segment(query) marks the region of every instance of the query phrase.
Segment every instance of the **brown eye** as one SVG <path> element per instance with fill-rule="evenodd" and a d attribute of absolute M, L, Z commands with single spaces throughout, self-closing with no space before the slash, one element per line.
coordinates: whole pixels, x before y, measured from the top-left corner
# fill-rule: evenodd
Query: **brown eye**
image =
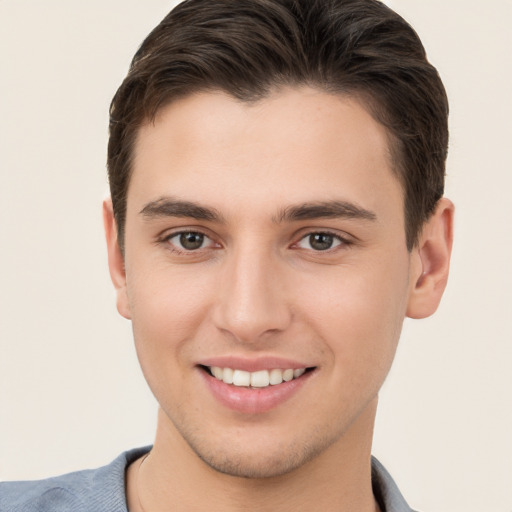
<path fill-rule="evenodd" d="M 329 233 L 317 232 L 319 233 L 312 233 L 306 236 L 299 241 L 298 245 L 300 248 L 312 250 L 317 251 L 325 251 L 337 246 L 341 244 L 342 240 L 338 237 Z"/>
<path fill-rule="evenodd" d="M 188 233 L 180 233 L 179 240 L 182 247 L 187 250 L 195 250 L 201 248 L 204 242 L 204 235 L 197 233 L 190 232 Z"/>
<path fill-rule="evenodd" d="M 211 240 L 205 235 L 201 233 L 197 232 L 179 232 L 181 233 L 176 233 L 171 236 L 167 238 L 167 241 L 178 250 L 187 251 L 192 251 L 204 248 L 207 243 L 211 244 Z"/>
<path fill-rule="evenodd" d="M 319 251 L 326 250 L 332 247 L 334 240 L 332 235 L 321 233 L 316 234 L 309 235 L 309 243 L 312 248 Z"/>

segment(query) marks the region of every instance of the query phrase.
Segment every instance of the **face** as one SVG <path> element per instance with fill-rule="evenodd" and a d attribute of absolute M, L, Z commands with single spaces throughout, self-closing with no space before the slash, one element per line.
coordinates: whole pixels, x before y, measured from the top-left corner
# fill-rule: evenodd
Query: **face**
<path fill-rule="evenodd" d="M 254 104 L 242 103 L 223 93 L 200 93 L 178 101 L 161 110 L 154 123 L 141 128 L 136 146 L 133 173 L 128 191 L 124 269 L 118 277 L 118 309 L 132 321 L 137 352 L 148 383 L 161 406 L 160 427 L 170 439 L 184 440 L 192 453 L 220 472 L 246 476 L 271 476 L 290 472 L 324 455 L 345 449 L 349 440 L 370 438 L 377 395 L 391 364 L 419 268 L 406 248 L 402 190 L 392 171 L 385 130 L 354 100 L 306 88 L 281 90 Z"/>

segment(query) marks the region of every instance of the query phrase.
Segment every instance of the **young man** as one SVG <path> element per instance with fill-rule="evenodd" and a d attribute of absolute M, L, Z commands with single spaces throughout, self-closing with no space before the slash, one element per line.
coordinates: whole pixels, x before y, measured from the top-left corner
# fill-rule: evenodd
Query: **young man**
<path fill-rule="evenodd" d="M 4 484 L 0 489 L 0 510 L 188 511 L 297 510 L 397 512 L 410 510 L 388 473 L 370 454 L 378 392 L 391 366 L 404 317 L 423 318 L 435 312 L 446 284 L 451 249 L 453 205 L 443 196 L 448 107 L 444 89 L 415 32 L 397 15 L 377 0 L 188 0 L 172 11 L 143 43 L 112 103 L 108 164 L 112 198 L 103 205 L 110 269 L 120 314 L 132 321 L 137 352 L 145 376 L 160 406 L 155 446 L 125 453 L 108 466 L 42 481 Z"/>

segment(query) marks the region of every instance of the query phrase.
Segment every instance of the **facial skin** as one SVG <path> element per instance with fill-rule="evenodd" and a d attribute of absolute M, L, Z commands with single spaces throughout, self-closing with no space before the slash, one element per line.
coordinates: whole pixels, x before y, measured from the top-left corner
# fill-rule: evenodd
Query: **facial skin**
<path fill-rule="evenodd" d="M 451 241 L 452 205 L 444 199 L 423 233 L 419 246 L 409 253 L 406 248 L 402 189 L 392 170 L 386 132 L 356 100 L 305 88 L 283 89 L 254 104 L 242 103 L 220 92 L 195 94 L 161 109 L 154 123 L 141 127 L 136 146 L 133 173 L 128 192 L 124 265 L 116 238 L 111 206 L 106 202 L 105 217 L 111 274 L 118 293 L 119 313 L 132 320 L 137 353 L 146 378 L 161 407 L 156 443 L 150 457 L 186 487 L 183 473 L 215 479 L 242 477 L 280 480 L 302 473 L 324 475 L 326 483 L 345 474 L 338 466 L 352 466 L 353 488 L 369 488 L 369 458 L 377 395 L 392 363 L 405 315 L 422 318 L 435 311 L 446 281 Z M 203 369 L 212 361 L 235 368 L 308 368 L 296 388 L 282 399 L 264 397 L 279 388 L 263 391 L 261 401 L 241 394 L 241 405 L 223 402 L 209 384 L 216 381 Z"/>

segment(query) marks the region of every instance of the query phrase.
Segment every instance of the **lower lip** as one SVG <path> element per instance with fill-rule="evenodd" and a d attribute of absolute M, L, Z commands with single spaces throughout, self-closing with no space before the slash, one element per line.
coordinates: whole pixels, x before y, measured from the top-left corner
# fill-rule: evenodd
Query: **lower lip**
<path fill-rule="evenodd" d="M 270 385 L 264 388 L 252 388 L 235 386 L 231 384 L 227 384 L 222 381 L 215 378 L 205 371 L 201 369 L 200 371 L 206 384 L 216 399 L 226 407 L 235 411 L 247 414 L 260 414 L 275 408 L 289 399 L 305 384 L 313 372 L 307 372 L 300 377 L 277 385 Z"/>

